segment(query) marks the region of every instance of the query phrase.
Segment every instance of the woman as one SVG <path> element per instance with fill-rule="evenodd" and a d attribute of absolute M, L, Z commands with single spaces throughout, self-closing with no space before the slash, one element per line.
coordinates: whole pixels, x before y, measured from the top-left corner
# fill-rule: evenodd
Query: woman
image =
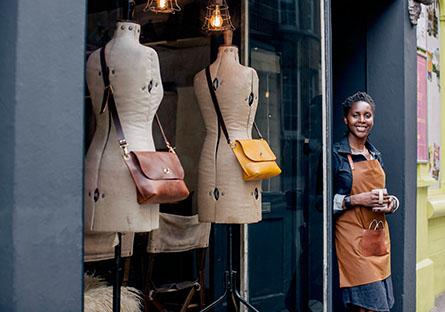
<path fill-rule="evenodd" d="M 333 148 L 334 192 L 334 213 L 336 217 L 335 240 L 340 279 L 340 284 L 343 294 L 343 300 L 349 311 L 388 311 L 392 308 L 394 301 L 390 271 L 390 245 L 388 225 L 385 218 L 385 214 L 394 212 L 398 207 L 398 199 L 394 196 L 387 194 L 385 187 L 385 174 L 382 168 L 383 163 L 380 152 L 369 142 L 368 137 L 374 124 L 375 104 L 372 98 L 364 92 L 358 92 L 347 98 L 343 104 L 344 116 L 344 121 L 347 127 L 347 133 L 343 139 L 335 144 Z"/>

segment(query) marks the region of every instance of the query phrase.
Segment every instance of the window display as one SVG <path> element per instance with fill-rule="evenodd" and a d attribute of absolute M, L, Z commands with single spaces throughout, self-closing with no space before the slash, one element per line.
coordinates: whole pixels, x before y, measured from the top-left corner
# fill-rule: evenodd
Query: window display
<path fill-rule="evenodd" d="M 211 252 L 205 255 L 207 268 L 200 267 L 200 286 L 207 295 L 191 301 L 190 305 L 208 305 L 223 293 L 225 271 L 229 272 L 229 283 L 241 281 L 240 296 L 260 311 L 278 311 L 306 306 L 308 302 L 320 302 L 318 294 L 321 254 L 309 254 L 305 238 L 309 233 L 321 253 L 320 239 L 322 230 L 319 197 L 315 186 L 320 154 L 321 113 L 319 75 L 319 57 L 313 56 L 312 51 L 318 52 L 319 36 L 311 34 L 294 47 L 294 39 L 282 42 L 277 37 L 267 41 L 255 27 L 257 20 L 253 17 L 250 25 L 240 23 L 248 12 L 242 12 L 242 3 L 233 1 L 138 1 L 134 8 L 133 21 L 117 21 L 123 12 L 116 5 L 97 2 L 89 5 L 87 83 L 91 95 L 93 116 L 92 139 L 86 159 L 86 234 L 85 239 L 86 261 L 96 261 L 85 266 L 90 272 L 104 265 L 102 272 L 114 272 L 113 264 L 99 260 L 111 258 L 116 240 L 113 233 L 122 232 L 122 255 L 125 259 L 128 285 L 146 292 L 145 306 L 159 304 L 175 312 L 168 300 L 159 295 L 150 302 L 148 294 L 162 285 L 182 280 L 195 280 L 196 246 L 202 246 L 195 236 L 207 243 Z M 153 124 L 154 113 L 158 115 L 167 137 L 179 158 L 185 174 L 184 180 L 190 193 L 188 198 L 179 202 L 159 205 L 137 203 L 135 186 L 122 159 L 114 125 L 107 112 L 100 114 L 104 88 L 97 50 L 104 46 L 118 112 L 131 150 L 165 150 L 165 143 L 157 126 Z M 276 157 L 276 163 L 284 171 L 281 175 L 265 180 L 246 181 L 239 163 L 224 134 L 216 113 L 207 79 L 206 68 L 210 70 L 211 84 L 214 90 L 231 140 L 248 139 L 258 137 L 252 127 L 255 120 Z M 179 231 L 164 233 L 158 229 L 159 218 L 167 222 L 190 219 L 204 234 L 178 238 Z M 150 247 L 155 238 L 169 239 L 169 245 L 182 244 L 179 253 L 160 250 L 155 267 L 150 267 L 149 260 L 153 253 Z M 304 268 L 310 268 L 315 282 L 306 292 L 301 291 L 304 283 L 309 283 L 307 276 L 300 278 Z M 249 241 L 239 234 L 239 224 L 249 224 Z M 241 261 L 248 261 L 248 277 L 237 273 Z M 248 253 L 239 255 L 238 251 L 241 243 L 248 244 Z M 253 10 L 254 6 L 243 3 L 243 10 Z M 252 291 L 249 295 L 242 290 L 250 284 Z M 310 230 L 301 228 L 305 221 L 309 221 Z M 184 228 L 185 222 L 168 228 Z M 212 31 L 226 29 L 225 35 Z M 250 57 L 250 67 L 245 62 Z"/>

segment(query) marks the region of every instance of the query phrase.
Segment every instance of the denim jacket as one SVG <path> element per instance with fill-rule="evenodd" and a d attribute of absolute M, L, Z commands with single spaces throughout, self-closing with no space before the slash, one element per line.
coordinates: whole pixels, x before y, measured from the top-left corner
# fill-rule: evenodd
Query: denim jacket
<path fill-rule="evenodd" d="M 352 171 L 347 156 L 350 153 L 352 157 L 353 162 L 365 161 L 367 159 L 362 155 L 355 155 L 351 154 L 351 148 L 350 148 L 347 136 L 344 136 L 341 140 L 333 145 L 332 167 L 334 186 L 333 184 L 334 202 L 333 206 L 335 215 L 342 211 L 342 203 L 345 196 L 350 195 L 352 187 Z M 383 163 L 381 153 L 368 141 L 364 144 L 369 151 L 373 159 L 377 159 L 383 168 Z"/>

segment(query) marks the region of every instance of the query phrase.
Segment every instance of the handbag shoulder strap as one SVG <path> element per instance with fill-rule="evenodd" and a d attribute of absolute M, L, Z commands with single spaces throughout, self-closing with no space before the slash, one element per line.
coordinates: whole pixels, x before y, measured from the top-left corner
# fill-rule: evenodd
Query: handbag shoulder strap
<path fill-rule="evenodd" d="M 106 63 L 105 53 L 105 49 L 104 47 L 100 49 L 100 59 L 102 75 L 103 81 L 105 86 L 101 109 L 101 113 L 105 112 L 108 105 L 108 107 L 114 124 L 119 145 L 122 149 L 124 154 L 124 158 L 128 158 L 128 144 L 125 138 L 124 132 L 118 115 L 114 98 L 113 94 L 113 90 L 109 78 L 109 69 Z"/>
<path fill-rule="evenodd" d="M 109 76 L 109 69 L 106 63 L 105 52 L 104 46 L 100 51 L 100 58 L 101 68 L 103 80 L 105 86 L 101 109 L 101 114 L 105 111 L 108 105 L 110 111 L 115 128 L 118 142 L 124 153 L 124 157 L 128 157 L 128 146 L 120 120 L 117 110 L 115 101 L 113 93 L 113 89 L 110 83 Z M 175 153 L 173 148 L 167 139 L 157 114 L 155 114 L 155 119 L 160 129 L 164 142 L 166 146 L 169 151 Z"/>
<path fill-rule="evenodd" d="M 254 75 L 254 70 L 252 69 L 251 85 L 251 89 L 252 101 L 254 100 L 255 95 L 253 91 L 254 76 L 253 73 Z M 262 140 L 263 138 L 263 137 L 255 121 L 253 121 L 253 125 L 258 135 Z"/>
<path fill-rule="evenodd" d="M 214 105 L 217 116 L 222 129 L 228 143 L 228 144 L 232 144 L 222 115 L 216 95 L 215 91 L 211 77 L 210 70 L 210 66 L 207 66 L 205 71 L 206 73 L 206 77 L 208 86 L 212 100 L 212 101 Z M 253 124 L 256 131 L 261 139 L 263 138 L 254 120 Z M 253 92 L 253 72 L 252 74 L 252 94 Z"/>
<path fill-rule="evenodd" d="M 155 117 L 155 119 L 157 124 L 159 128 L 165 144 L 167 148 L 170 152 L 175 153 L 174 149 L 171 145 L 166 136 L 164 130 L 162 126 L 159 118 L 156 112 Z"/>
<path fill-rule="evenodd" d="M 210 71 L 210 66 L 207 66 L 205 70 L 207 82 L 210 93 L 219 122 L 225 136 L 228 144 L 231 144 L 230 138 L 223 118 L 219 105 L 216 95 L 214 87 L 212 81 Z"/>

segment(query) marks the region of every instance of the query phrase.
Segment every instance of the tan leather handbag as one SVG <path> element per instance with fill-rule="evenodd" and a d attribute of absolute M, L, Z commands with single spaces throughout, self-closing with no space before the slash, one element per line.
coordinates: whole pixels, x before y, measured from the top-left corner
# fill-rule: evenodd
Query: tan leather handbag
<path fill-rule="evenodd" d="M 189 192 L 184 182 L 184 171 L 178 158 L 174 150 L 171 146 L 166 137 L 157 114 L 155 116 L 156 121 L 161 131 L 162 136 L 168 150 L 168 152 L 147 151 L 133 151 L 129 152 L 128 147 L 117 111 L 112 88 L 109 79 L 109 70 L 106 64 L 104 48 L 100 49 L 100 58 L 102 70 L 102 76 L 104 81 L 105 87 L 101 111 L 102 114 L 108 107 L 114 124 L 119 145 L 122 149 L 123 153 L 123 158 L 129 170 L 136 187 L 137 193 L 137 200 L 139 204 L 153 203 L 151 204 L 176 202 L 188 198 Z"/>
<path fill-rule="evenodd" d="M 233 141 L 230 138 L 218 103 L 215 91 L 213 86 L 209 66 L 206 69 L 206 75 L 208 86 L 219 122 L 227 141 L 234 153 L 241 167 L 243 175 L 243 179 L 246 181 L 250 181 L 266 179 L 279 175 L 282 172 L 276 162 L 276 157 L 267 142 L 262 136 L 255 122 L 253 124 L 260 138 L 258 139 L 241 139 Z"/>

